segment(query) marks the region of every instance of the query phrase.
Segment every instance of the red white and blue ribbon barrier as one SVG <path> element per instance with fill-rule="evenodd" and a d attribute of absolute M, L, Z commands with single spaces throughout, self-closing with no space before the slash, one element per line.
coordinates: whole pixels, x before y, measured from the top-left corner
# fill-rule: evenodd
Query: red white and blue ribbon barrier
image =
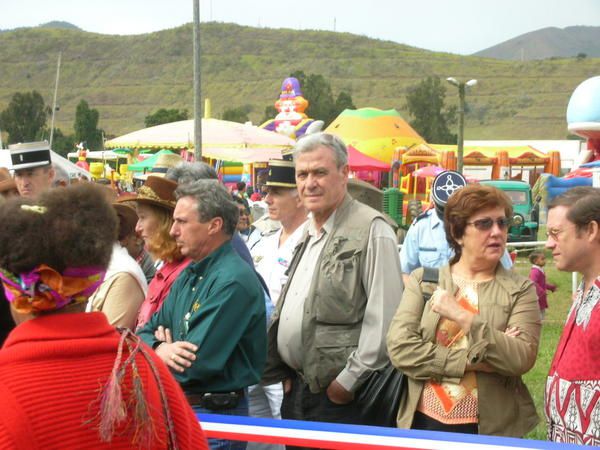
<path fill-rule="evenodd" d="M 569 450 L 582 449 L 587 447 L 570 444 L 560 444 L 549 442 L 491 436 L 378 427 L 289 420 L 282 420 L 211 414 L 196 414 L 207 438 L 215 438 L 250 442 L 273 443 L 316 448 L 344 450 L 505 450 L 530 450 L 535 449 L 558 450 Z"/>

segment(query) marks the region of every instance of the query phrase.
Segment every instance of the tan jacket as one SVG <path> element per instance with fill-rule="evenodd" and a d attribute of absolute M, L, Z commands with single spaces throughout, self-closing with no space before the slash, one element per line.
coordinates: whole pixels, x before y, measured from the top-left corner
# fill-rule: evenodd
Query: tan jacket
<path fill-rule="evenodd" d="M 420 282 L 423 276 L 423 269 L 418 269 L 411 274 L 398 309 L 392 321 L 387 338 L 389 355 L 393 364 L 408 376 L 408 394 L 401 399 L 397 422 L 399 428 L 410 428 L 426 380 L 458 381 L 464 374 L 467 363 L 486 362 L 495 369 L 495 373 L 477 372 L 477 379 L 479 406 L 479 434 L 521 437 L 534 428 L 539 420 L 531 397 L 520 376 L 533 368 L 537 354 L 541 325 L 535 286 L 527 279 L 498 265 L 495 278 L 492 282 L 482 285 L 478 293 L 479 301 L 479 315 L 475 316 L 469 334 L 469 347 L 465 349 L 451 349 L 435 344 L 435 334 L 440 315 L 431 311 L 430 302 L 424 303 Z M 457 288 L 452 281 L 449 266 L 440 267 L 439 286 L 451 292 L 456 292 Z M 517 338 L 504 335 L 505 328 L 517 326 L 521 333 Z M 423 283 L 423 291 L 431 290 L 431 285 Z"/>

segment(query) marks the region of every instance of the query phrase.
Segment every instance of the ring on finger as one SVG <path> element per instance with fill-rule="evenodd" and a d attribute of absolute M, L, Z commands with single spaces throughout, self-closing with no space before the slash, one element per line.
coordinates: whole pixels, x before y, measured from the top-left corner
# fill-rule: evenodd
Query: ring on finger
<path fill-rule="evenodd" d="M 171 360 L 175 360 L 175 359 L 177 355 L 174 353 L 172 354 L 171 355 Z"/>

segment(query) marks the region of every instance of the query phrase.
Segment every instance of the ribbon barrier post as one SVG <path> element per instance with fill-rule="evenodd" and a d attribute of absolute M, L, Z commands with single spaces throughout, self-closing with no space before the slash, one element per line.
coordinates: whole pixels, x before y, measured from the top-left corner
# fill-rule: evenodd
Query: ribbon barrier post
<path fill-rule="evenodd" d="M 196 414 L 206 436 L 210 438 L 214 438 L 252 442 L 271 443 L 339 450 L 505 450 L 529 450 L 534 449 L 557 450 L 569 450 L 582 449 L 587 447 L 577 445 L 503 437 L 403 429 L 289 420 L 280 420 L 235 416 L 207 414 Z"/>

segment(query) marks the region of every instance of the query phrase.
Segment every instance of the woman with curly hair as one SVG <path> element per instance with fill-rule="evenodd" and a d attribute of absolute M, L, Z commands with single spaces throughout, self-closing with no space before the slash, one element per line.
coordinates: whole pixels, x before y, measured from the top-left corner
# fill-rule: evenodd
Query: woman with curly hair
<path fill-rule="evenodd" d="M 129 330 L 117 330 L 109 325 L 104 313 L 84 313 L 87 299 L 103 280 L 117 234 L 117 216 L 99 187 L 89 184 L 78 184 L 61 189 L 51 189 L 41 194 L 34 204 L 32 199 L 14 199 L 0 206 L 0 276 L 7 299 L 20 324 L 10 333 L 0 353 L 0 448 L 56 449 L 69 448 L 124 449 L 207 448 L 201 429 L 179 386 L 161 360 Z"/>
<path fill-rule="evenodd" d="M 173 222 L 172 215 L 176 205 L 175 190 L 178 186 L 177 182 L 158 176 L 149 176 L 142 187 L 138 189 L 137 195 L 122 196 L 118 202 L 135 200 L 138 219 L 136 227 L 137 233 L 144 239 L 147 250 L 157 262 L 157 270 L 153 279 L 150 283 L 146 297 L 140 308 L 137 321 L 136 328 L 142 327 L 161 306 L 176 278 L 190 262 L 189 258 L 184 258 L 181 254 L 174 239 L 169 234 Z"/>

